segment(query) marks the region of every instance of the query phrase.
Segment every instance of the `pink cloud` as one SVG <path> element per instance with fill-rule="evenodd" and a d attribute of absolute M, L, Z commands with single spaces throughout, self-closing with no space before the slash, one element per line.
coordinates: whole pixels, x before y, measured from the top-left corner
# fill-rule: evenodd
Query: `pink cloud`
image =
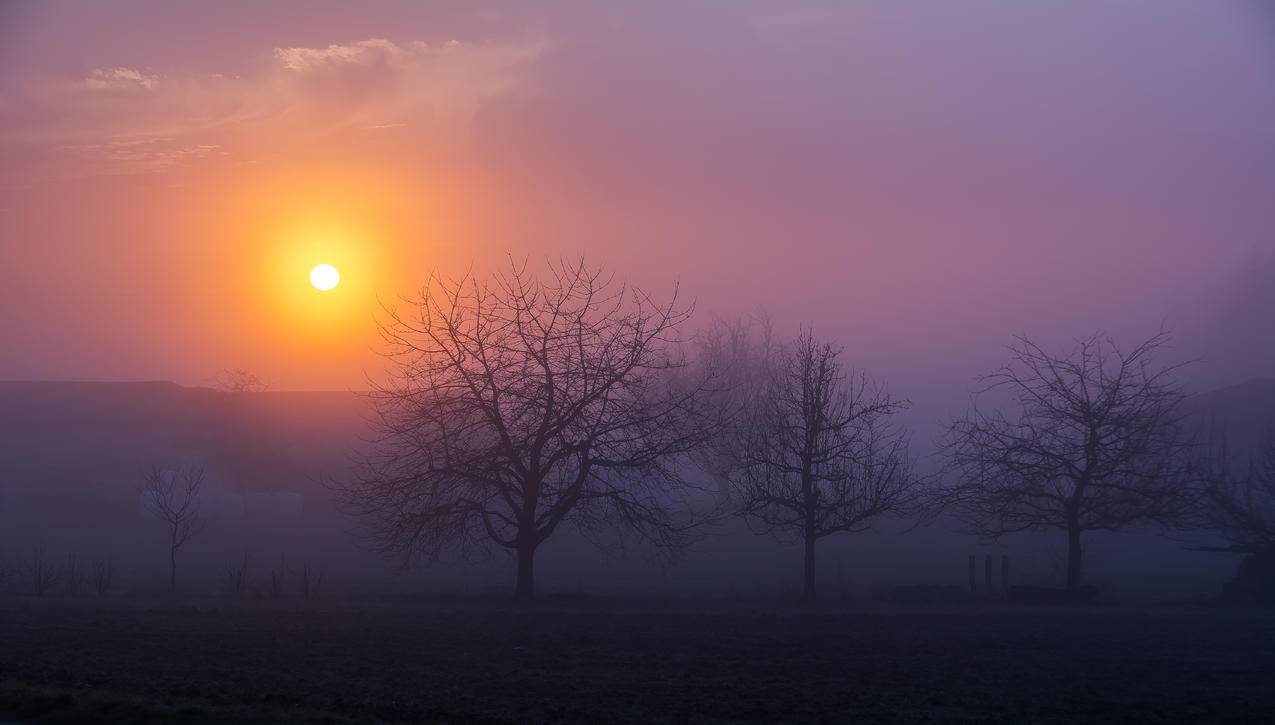
<path fill-rule="evenodd" d="M 106 69 L 94 68 L 82 82 L 84 87 L 91 90 L 149 91 L 154 89 L 159 79 L 156 75 L 146 74 L 133 69 L 120 67 Z"/>
<path fill-rule="evenodd" d="M 394 128 L 406 125 L 404 118 L 425 129 L 441 144 L 461 133 L 482 103 L 520 87 L 526 69 L 547 47 L 541 39 L 479 43 L 413 41 L 400 44 L 373 37 L 352 43 L 313 47 L 276 47 L 269 61 L 244 74 L 139 71 L 125 66 L 93 68 L 80 80 L 23 84 L 12 102 L 0 110 L 0 150 L 10 162 L 0 176 L 26 183 L 39 179 L 105 174 L 162 172 L 211 155 L 199 149 L 220 146 L 219 155 L 257 156 L 309 145 L 347 129 Z"/>
<path fill-rule="evenodd" d="M 287 48 L 276 48 L 274 54 L 286 69 L 301 72 L 312 70 L 330 64 L 348 64 L 371 65 L 379 62 L 400 63 L 407 59 L 426 55 L 432 51 L 429 45 L 421 41 L 415 41 L 402 47 L 388 40 L 373 38 L 350 44 L 332 44 L 324 48 L 291 47 Z"/>

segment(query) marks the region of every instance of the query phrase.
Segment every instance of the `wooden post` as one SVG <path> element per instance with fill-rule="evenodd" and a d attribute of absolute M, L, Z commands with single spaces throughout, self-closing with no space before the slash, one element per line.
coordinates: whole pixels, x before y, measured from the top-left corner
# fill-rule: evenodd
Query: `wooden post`
<path fill-rule="evenodd" d="M 993 575 L 992 556 L 989 554 L 985 556 L 985 591 L 989 594 L 994 593 L 993 580 Z"/>
<path fill-rule="evenodd" d="M 976 563 L 976 557 L 972 553 L 968 558 L 968 569 L 969 589 L 972 595 L 977 592 Z"/>
<path fill-rule="evenodd" d="M 1008 554 L 1002 554 L 1001 561 L 1001 579 L 1002 589 L 1007 593 L 1009 586 L 1009 559 Z"/>

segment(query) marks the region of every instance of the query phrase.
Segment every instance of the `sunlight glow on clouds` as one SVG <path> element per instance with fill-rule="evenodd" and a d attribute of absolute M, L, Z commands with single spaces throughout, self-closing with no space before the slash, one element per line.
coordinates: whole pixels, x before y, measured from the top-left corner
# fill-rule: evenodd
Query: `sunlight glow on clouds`
<path fill-rule="evenodd" d="M 167 138 L 156 137 L 128 140 L 116 140 L 100 144 L 85 144 L 59 147 L 59 150 L 83 162 L 86 169 L 92 169 L 104 174 L 117 173 L 144 173 L 166 171 L 185 161 L 227 155 L 217 144 L 184 145 Z"/>
<path fill-rule="evenodd" d="M 164 172 L 193 161 L 233 156 L 240 164 L 301 145 L 317 143 L 346 129 L 387 129 L 405 126 L 405 117 L 428 123 L 436 135 L 460 133 L 484 101 L 519 88 L 520 71 L 542 54 L 547 44 L 539 39 L 518 42 L 463 43 L 455 40 L 434 45 L 419 41 L 396 43 L 385 39 L 375 38 L 323 47 L 280 47 L 250 74 L 150 73 L 123 66 L 93 68 L 80 81 L 42 87 L 29 84 L 0 120 L 0 142 L 11 151 L 6 170 L 0 171 L 0 184 L 17 185 L 63 177 Z"/>
<path fill-rule="evenodd" d="M 83 82 L 84 87 L 93 90 L 107 90 L 148 91 L 154 89 L 159 76 L 145 74 L 129 68 L 117 67 L 106 69 L 94 68 Z"/>
<path fill-rule="evenodd" d="M 383 39 L 367 39 L 356 43 L 344 45 L 332 44 L 324 48 L 312 48 L 296 47 L 275 49 L 275 55 L 288 70 L 305 71 L 330 63 L 348 63 L 368 65 L 379 62 L 400 63 L 406 58 L 425 56 L 431 52 L 430 46 L 422 41 L 414 41 L 401 47 L 390 41 Z M 451 41 L 444 47 L 454 47 L 460 44 L 456 41 Z"/>

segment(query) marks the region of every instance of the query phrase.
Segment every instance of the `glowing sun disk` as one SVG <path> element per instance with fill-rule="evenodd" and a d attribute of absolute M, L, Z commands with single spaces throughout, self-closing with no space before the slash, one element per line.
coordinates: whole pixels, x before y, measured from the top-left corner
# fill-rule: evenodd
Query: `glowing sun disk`
<path fill-rule="evenodd" d="M 334 289 L 339 283 L 340 279 L 340 275 L 338 271 L 333 265 L 324 263 L 314 266 L 310 273 L 310 282 L 317 289 L 321 291 L 328 291 Z"/>

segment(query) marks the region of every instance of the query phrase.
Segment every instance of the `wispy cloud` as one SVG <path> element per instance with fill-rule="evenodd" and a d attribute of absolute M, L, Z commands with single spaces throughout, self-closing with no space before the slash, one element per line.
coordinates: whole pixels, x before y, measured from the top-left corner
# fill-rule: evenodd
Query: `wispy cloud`
<path fill-rule="evenodd" d="M 148 74 L 132 69 L 123 67 L 105 68 L 98 68 L 92 69 L 89 74 L 82 82 L 83 87 L 92 90 L 141 91 L 149 91 L 154 89 L 159 78 L 155 75 Z"/>
<path fill-rule="evenodd" d="M 527 76 L 523 71 L 545 51 L 544 40 L 492 43 L 449 42 L 432 44 L 371 38 L 348 43 L 311 47 L 276 47 L 258 67 L 240 75 L 214 73 L 186 74 L 112 66 L 95 67 L 80 77 L 24 86 L 19 97 L 0 104 L 0 150 L 9 162 L 0 175 L 14 179 L 107 173 L 151 173 L 171 170 L 189 162 L 233 152 L 237 158 L 256 158 L 319 142 L 345 130 L 385 130 L 409 125 L 431 128 L 431 138 L 442 144 L 452 134 L 461 133 L 481 105 L 489 99 L 519 88 Z M 38 164 L 38 168 L 18 168 L 22 163 Z"/>
<path fill-rule="evenodd" d="M 524 77 L 519 72 L 543 53 L 547 44 L 539 38 L 523 42 L 491 43 L 464 43 L 454 40 L 435 45 L 417 41 L 400 44 L 385 39 L 373 38 L 356 42 L 318 47 L 278 47 L 273 54 L 283 73 L 282 81 L 302 89 L 309 101 L 323 106 L 335 100 L 348 114 L 364 116 L 362 125 L 392 126 L 376 122 L 376 118 L 403 117 L 424 112 L 435 120 L 469 117 L 485 98 L 513 90 Z"/>
<path fill-rule="evenodd" d="M 217 144 L 204 144 L 190 145 L 173 138 L 146 138 L 142 139 L 118 139 L 104 143 L 61 146 L 55 149 L 65 156 L 81 163 L 92 173 L 110 174 L 160 172 L 169 170 L 182 163 L 194 160 L 230 155 Z"/>
<path fill-rule="evenodd" d="M 275 49 L 275 56 L 287 70 L 303 72 L 330 64 L 360 64 L 367 65 L 381 62 L 398 63 L 415 56 L 425 56 L 431 52 L 430 46 L 422 41 L 417 41 L 400 46 L 388 40 L 373 38 L 349 44 L 332 44 L 324 48 L 291 47 Z M 451 41 L 445 47 L 460 45 L 455 41 Z"/>

